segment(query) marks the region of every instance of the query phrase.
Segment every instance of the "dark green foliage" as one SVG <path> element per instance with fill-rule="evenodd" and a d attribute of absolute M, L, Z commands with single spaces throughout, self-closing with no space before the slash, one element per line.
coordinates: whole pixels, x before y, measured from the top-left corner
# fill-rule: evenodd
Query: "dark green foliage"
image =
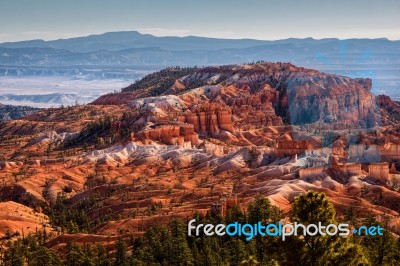
<path fill-rule="evenodd" d="M 7 266 L 23 266 L 24 264 L 24 258 L 25 252 L 26 254 L 25 248 L 20 241 L 13 242 L 15 243 L 9 242 L 7 244 L 7 248 L 8 248 L 4 255 L 4 265 Z"/>
<path fill-rule="evenodd" d="M 156 96 L 160 95 L 166 91 L 175 83 L 176 79 L 183 77 L 192 73 L 198 68 L 196 67 L 188 67 L 184 68 L 180 67 L 174 67 L 170 68 L 167 68 L 157 72 L 147 75 L 146 76 L 127 87 L 122 89 L 122 92 L 132 92 L 144 89 L 149 89 L 148 96 Z"/>
<path fill-rule="evenodd" d="M 125 242 L 120 238 L 119 238 L 116 245 L 115 260 L 115 264 L 123 266 L 128 265 L 128 259 L 126 254 L 127 250 L 127 246 Z"/>
<path fill-rule="evenodd" d="M 33 251 L 30 253 L 28 261 L 29 261 L 29 266 L 57 266 L 62 264 L 60 257 L 55 252 L 51 251 L 45 247 L 43 246 L 39 246 Z"/>
<path fill-rule="evenodd" d="M 254 201 L 249 204 L 248 209 L 248 215 L 247 222 L 251 224 L 257 224 L 260 220 L 263 224 L 274 223 L 278 222 L 280 219 L 279 211 L 276 210 L 276 207 L 272 207 L 268 199 L 261 195 L 257 195 L 254 200 Z M 270 262 L 274 258 L 270 255 L 275 250 L 277 238 L 265 237 L 258 235 L 252 240 L 255 242 L 255 250 L 256 256 L 259 262 L 266 264 Z"/>
<path fill-rule="evenodd" d="M 366 252 L 368 258 L 372 265 L 400 265 L 400 260 L 399 262 L 400 257 L 399 240 L 396 241 L 388 229 L 383 231 L 383 236 L 378 237 L 372 236 L 365 236 L 361 243 L 363 247 Z M 364 224 L 368 226 L 375 225 L 379 225 L 385 228 L 388 228 L 380 223 L 373 217 L 369 217 Z"/>
<path fill-rule="evenodd" d="M 187 241 L 187 233 L 185 225 L 179 220 L 173 220 L 170 224 L 169 228 L 157 227 L 150 229 L 142 240 L 143 241 L 137 242 L 137 246 L 134 251 L 132 260 L 135 264 L 133 265 L 157 265 L 157 263 L 168 265 L 194 265 L 192 252 Z"/>
<path fill-rule="evenodd" d="M 249 253 L 244 242 L 241 239 L 237 238 L 232 238 L 228 240 L 227 244 L 229 257 L 229 261 L 230 265 L 241 265 L 242 261 L 244 261 Z"/>
<path fill-rule="evenodd" d="M 293 204 L 292 211 L 292 220 L 295 222 L 301 223 L 305 225 L 320 222 L 327 225 L 335 222 L 335 216 L 336 212 L 332 204 L 328 200 L 325 194 L 319 193 L 312 191 L 310 191 L 296 198 Z"/>
<path fill-rule="evenodd" d="M 94 249 L 93 252 L 95 256 L 94 261 L 94 265 L 99 266 L 111 266 L 111 262 L 108 256 L 108 252 L 106 248 L 105 247 L 101 245 L 97 245 Z"/>
<path fill-rule="evenodd" d="M 226 211 L 225 220 L 226 224 L 232 223 L 236 222 L 243 223 L 246 221 L 246 218 L 243 212 L 240 207 L 236 205 L 236 206 Z M 198 219 L 194 218 L 197 220 L 200 220 Z"/>
<path fill-rule="evenodd" d="M 66 252 L 66 261 L 65 265 L 68 266 L 87 266 L 94 265 L 92 261 L 92 258 L 85 253 L 83 248 L 79 245 L 73 242 L 69 242 L 66 247 L 67 251 Z"/>
<path fill-rule="evenodd" d="M 254 201 L 249 204 L 248 209 L 248 222 L 252 224 L 256 223 L 260 221 L 266 224 L 266 223 L 270 223 L 279 221 L 281 217 L 280 216 L 279 209 L 271 205 L 268 199 L 261 195 L 257 195 L 254 200 Z"/>
<path fill-rule="evenodd" d="M 310 265 L 314 266 L 319 265 L 367 265 L 369 264 L 359 245 L 351 243 L 348 238 L 337 236 L 339 235 L 331 236 L 326 235 L 324 236 L 318 234 L 314 236 L 307 235 L 303 237 L 302 241 L 298 242 L 297 247 L 304 250 L 303 256 L 298 257 L 299 265 Z M 333 206 L 328 200 L 325 194 L 312 191 L 310 191 L 295 198 L 292 209 L 292 221 L 306 225 L 312 224 L 316 224 L 319 222 L 324 225 L 332 224 L 336 224 L 335 216 L 336 212 Z"/>
<path fill-rule="evenodd" d="M 137 113 L 131 112 L 124 112 L 120 118 L 112 119 L 107 115 L 95 121 L 89 123 L 81 132 L 76 138 L 72 138 L 65 141 L 63 147 L 62 145 L 61 149 L 81 146 L 85 151 L 89 145 L 94 145 L 98 149 L 104 148 L 119 141 L 125 140 L 129 137 L 131 132 L 136 132 L 141 128 L 133 124 L 140 117 Z"/>
<path fill-rule="evenodd" d="M 149 229 L 144 236 L 135 239 L 119 238 L 111 252 L 101 245 L 93 247 L 71 242 L 67 244 L 63 262 L 57 254 L 43 246 L 46 238 L 43 233 L 6 243 L 7 248 L 1 255 L 3 259 L 3 265 L 50 265 L 60 265 L 131 266 L 191 265 L 195 266 L 212 265 L 286 265 L 290 266 L 327 265 L 399 265 L 400 259 L 400 242 L 395 240 L 388 229 L 383 237 L 368 237 L 309 236 L 301 237 L 291 236 L 282 241 L 280 237 L 256 237 L 247 242 L 244 237 L 214 236 L 201 235 L 197 237 L 187 235 L 186 223 L 179 220 L 172 220 L 168 226 L 156 226 Z M 279 210 L 272 206 L 267 198 L 258 195 L 249 205 L 245 215 L 239 205 L 227 211 L 225 216 L 212 217 L 208 213 L 205 217 L 197 213 L 193 215 L 198 223 L 229 223 L 237 221 L 241 223 L 254 223 L 260 221 L 267 223 L 275 223 L 282 219 Z M 295 198 L 291 217 L 293 222 L 300 222 L 306 225 L 320 221 L 324 224 L 336 223 L 335 210 L 324 194 L 310 191 Z M 378 225 L 377 221 L 372 218 L 365 220 L 364 225 Z M 64 199 L 60 196 L 57 210 L 64 210 Z M 83 204 L 79 206 L 93 206 Z"/>
<path fill-rule="evenodd" d="M 14 266 L 22 265 L 26 265 L 27 262 L 29 266 L 57 266 L 62 265 L 59 255 L 43 246 L 40 244 L 42 241 L 42 233 L 38 233 L 35 235 L 30 235 L 25 238 L 17 240 L 13 242 L 10 241 L 6 243 L 7 248 L 2 255 L 3 260 L 1 265 Z"/>
<path fill-rule="evenodd" d="M 0 104 L 0 121 L 5 120 L 17 119 L 25 116 L 40 110 L 40 109 L 32 107 L 25 106 L 21 106 L 5 105 Z"/>
<path fill-rule="evenodd" d="M 69 233 L 90 232 L 90 221 L 87 216 L 84 208 L 71 208 L 68 203 L 68 200 L 63 193 L 59 193 L 55 203 L 51 208 L 49 217 L 52 225 L 61 227 L 65 232 Z"/>
<path fill-rule="evenodd" d="M 72 147 L 80 145 L 94 144 L 97 139 L 101 137 L 105 137 L 110 135 L 111 125 L 111 118 L 107 115 L 102 118 L 96 121 L 89 123 L 86 127 L 78 136 L 78 137 L 67 140 L 64 144 L 64 148 Z"/>

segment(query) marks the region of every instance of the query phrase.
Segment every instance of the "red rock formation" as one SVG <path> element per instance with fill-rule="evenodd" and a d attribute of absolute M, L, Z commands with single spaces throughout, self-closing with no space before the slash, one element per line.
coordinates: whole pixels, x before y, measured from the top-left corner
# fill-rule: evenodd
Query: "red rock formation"
<path fill-rule="evenodd" d="M 347 163 L 343 164 L 334 164 L 333 163 L 332 168 L 348 175 L 359 175 L 362 173 L 361 168 L 361 164 L 355 163 Z"/>
<path fill-rule="evenodd" d="M 389 164 L 386 162 L 382 162 L 384 163 L 371 163 L 369 166 L 369 176 L 378 180 L 382 182 L 383 183 L 385 183 L 389 181 Z"/>
<path fill-rule="evenodd" d="M 230 112 L 227 110 L 219 110 L 216 112 L 218 121 L 218 126 L 223 130 L 230 131 L 228 132 L 233 132 L 234 130 L 232 123 L 232 120 Z"/>
<path fill-rule="evenodd" d="M 138 140 L 144 141 L 148 139 L 160 142 L 169 145 L 176 145 L 185 146 L 186 143 L 190 143 L 191 147 L 198 144 L 198 135 L 194 131 L 194 126 L 190 124 L 185 124 L 183 125 L 165 125 L 152 129 L 148 129 L 141 131 L 134 135 L 134 138 Z"/>
<path fill-rule="evenodd" d="M 337 139 L 332 143 L 332 155 L 336 156 L 341 159 L 346 159 L 348 155 L 347 152 L 346 148 L 347 144 L 347 140 L 345 137 L 341 137 Z"/>
<path fill-rule="evenodd" d="M 264 64 L 202 68 L 179 78 L 170 90 L 153 85 L 153 79 L 148 81 L 149 86 L 124 94 L 113 94 L 104 96 L 94 103 L 105 104 L 129 104 L 117 106 L 95 105 L 58 109 L 42 110 L 36 115 L 19 120 L 3 122 L 0 126 L 0 180 L 2 185 L 0 195 L 3 200 L 16 200 L 31 205 L 23 214 L 34 214 L 33 206 L 50 206 L 58 192 L 65 191 L 68 207 L 78 209 L 83 199 L 93 196 L 99 201 L 87 212 L 90 222 L 100 221 L 99 217 L 107 215 L 110 219 L 93 228 L 93 235 L 64 235 L 50 241 L 48 247 L 56 246 L 55 250 L 62 250 L 66 243 L 75 239 L 81 243 L 103 241 L 112 247 L 117 239 L 109 236 L 114 234 L 120 236 L 140 235 L 152 225 L 169 223 L 169 219 L 192 217 L 194 212 L 220 214 L 226 209 L 240 205 L 243 210 L 256 194 L 265 195 L 286 214 L 294 197 L 310 189 L 326 193 L 341 214 L 350 206 L 355 207 L 357 214 L 389 215 L 395 226 L 399 223 L 399 194 L 391 184 L 385 184 L 389 177 L 398 182 L 396 168 L 400 154 L 400 131 L 394 120 L 389 126 L 367 130 L 343 130 L 342 124 L 351 126 L 377 122 L 373 96 L 369 93 L 370 81 L 346 78 L 284 64 Z M 27 145 L 32 139 L 36 139 L 49 129 L 55 131 L 45 137 L 50 140 L 64 132 L 81 132 L 73 145 L 58 145 L 48 152 L 47 145 Z M 329 129 L 336 128 L 343 137 L 333 140 L 332 146 L 317 150 L 325 136 L 322 128 Z M 104 120 L 105 115 L 110 116 L 111 129 L 99 129 L 92 136 L 85 126 Z M 10 222 L 8 214 L 3 221 L 8 226 L 35 227 L 21 220 L 20 213 L 15 212 L 18 222 Z M 311 121 L 310 125 L 298 127 L 283 126 L 283 121 L 297 123 Z M 397 105 L 382 96 L 379 103 L 396 109 Z M 371 164 L 367 174 L 368 162 L 392 162 L 390 170 L 387 164 Z M 373 183 L 363 176 L 368 175 L 382 181 Z M 20 210 L 23 206 L 13 206 L 6 211 Z M 392 120 L 388 107 L 383 114 Z M 95 140 L 108 140 L 96 146 Z M 125 138 L 130 129 L 130 143 Z M 179 145 L 183 147 L 168 147 L 164 145 Z M 298 160 L 294 154 L 303 153 Z M 48 220 L 41 219 L 39 227 Z M 359 174 L 360 178 L 347 178 Z M 350 164 L 344 161 L 363 162 Z M 359 195 L 368 194 L 360 200 Z M 305 165 L 311 168 L 301 169 Z"/>
<path fill-rule="evenodd" d="M 211 67 L 202 69 L 186 77 L 183 82 L 187 80 L 193 81 L 201 78 L 201 82 L 212 82 L 214 76 L 224 77 L 228 84 L 219 87 L 219 96 L 217 90 L 211 90 L 213 100 L 219 99 L 231 108 L 234 115 L 249 114 L 249 123 L 280 123 L 277 119 L 273 119 L 278 110 L 280 116 L 294 124 L 312 123 L 320 120 L 329 122 L 336 121 L 350 121 L 356 125 L 367 126 L 374 126 L 377 121 L 375 111 L 375 100 L 371 92 L 371 79 L 355 79 L 322 73 L 313 70 L 296 67 L 290 64 L 272 63 L 265 63 L 256 65 L 246 65 L 231 67 L 227 66 L 219 68 Z M 260 117 L 261 113 L 257 113 L 258 110 L 262 111 L 267 117 Z"/>
<path fill-rule="evenodd" d="M 188 112 L 184 113 L 179 120 L 194 126 L 194 130 L 198 133 L 204 133 L 208 132 L 214 135 L 219 134 L 221 130 L 225 130 L 230 132 L 234 132 L 234 128 L 232 122 L 232 116 L 229 110 L 225 109 L 221 109 L 211 104 L 208 104 L 203 107 L 199 108 L 201 111 Z"/>
<path fill-rule="evenodd" d="M 137 98 L 134 94 L 130 93 L 109 93 L 111 94 L 107 94 L 100 97 L 91 103 L 91 104 L 96 105 L 120 105 L 127 104 L 133 100 Z"/>
<path fill-rule="evenodd" d="M 316 176 L 325 175 L 326 173 L 327 168 L 321 167 L 312 167 L 314 168 L 309 168 L 299 169 L 299 175 L 300 179 L 303 179 L 312 176 Z"/>
<path fill-rule="evenodd" d="M 278 138 L 277 141 L 277 148 L 279 153 L 287 155 L 292 155 L 304 152 L 306 150 L 311 150 L 313 146 L 309 141 L 305 140 L 293 140 L 290 134 L 286 133 Z"/>
<path fill-rule="evenodd" d="M 400 104 L 396 102 L 395 102 L 388 96 L 384 95 L 381 95 L 377 96 L 377 103 L 380 108 L 382 123 L 387 124 L 398 124 L 398 121 L 400 117 Z"/>

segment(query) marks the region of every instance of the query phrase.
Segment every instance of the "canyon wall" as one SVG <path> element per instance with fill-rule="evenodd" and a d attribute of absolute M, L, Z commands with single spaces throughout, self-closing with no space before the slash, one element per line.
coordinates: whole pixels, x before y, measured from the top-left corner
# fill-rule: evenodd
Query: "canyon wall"
<path fill-rule="evenodd" d="M 199 143 L 198 134 L 194 132 L 194 126 L 190 124 L 185 124 L 183 125 L 166 125 L 160 126 L 156 128 L 143 130 L 134 135 L 135 139 L 143 141 L 148 140 L 158 141 L 168 145 L 190 146 L 191 147 L 196 145 Z"/>
<path fill-rule="evenodd" d="M 389 165 L 387 162 L 383 162 L 381 163 L 375 163 L 369 164 L 369 176 L 382 182 L 383 183 L 387 183 L 385 182 L 389 181 Z"/>

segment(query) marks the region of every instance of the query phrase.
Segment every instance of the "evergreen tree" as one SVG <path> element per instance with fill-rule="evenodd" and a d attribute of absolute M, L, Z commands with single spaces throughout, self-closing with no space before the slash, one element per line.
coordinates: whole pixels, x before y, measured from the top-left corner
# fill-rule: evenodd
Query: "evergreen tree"
<path fill-rule="evenodd" d="M 226 245 L 229 251 L 230 256 L 229 261 L 230 265 L 240 265 L 240 263 L 244 260 L 245 260 L 247 254 L 246 249 L 245 243 L 239 238 L 233 237 L 226 244 Z"/>
<path fill-rule="evenodd" d="M 24 264 L 24 254 L 22 245 L 21 241 L 15 241 L 13 244 L 11 241 L 7 243 L 7 250 L 4 255 L 4 266 L 23 266 Z"/>
<path fill-rule="evenodd" d="M 31 266 L 58 266 L 62 264 L 61 260 L 59 256 L 59 255 L 54 252 L 51 251 L 45 247 L 41 246 L 36 246 L 38 247 L 29 254 L 29 261 L 28 265 Z"/>
<path fill-rule="evenodd" d="M 94 251 L 95 255 L 94 264 L 96 266 L 110 266 L 111 264 L 110 260 L 108 258 L 107 249 L 103 246 L 99 244 L 99 245 L 96 246 Z"/>
<path fill-rule="evenodd" d="M 386 229 L 387 227 L 385 225 L 382 236 L 364 236 L 361 243 L 365 250 L 368 258 L 372 265 L 397 265 L 395 264 L 400 262 L 398 258 L 396 263 L 396 257 L 399 253 L 399 248 L 398 244 L 390 232 Z M 365 224 L 367 226 L 379 226 L 384 227 L 373 217 L 367 217 Z"/>
<path fill-rule="evenodd" d="M 269 220 L 271 212 L 271 205 L 268 199 L 266 198 L 262 195 L 257 195 L 254 200 L 254 201 L 249 204 L 248 209 L 248 222 L 251 224 L 255 224 L 259 222 L 259 221 L 265 224 L 265 223 L 269 222 Z"/>
<path fill-rule="evenodd" d="M 145 238 L 140 238 L 135 240 L 133 246 L 133 250 L 132 255 L 130 261 L 131 261 L 131 265 L 145 266 L 146 265 L 154 265 L 156 262 L 155 258 L 154 258 L 152 250 L 152 246 L 149 244 L 150 242 L 148 239 L 149 231 L 151 230 L 147 231 L 144 237 Z"/>
<path fill-rule="evenodd" d="M 84 256 L 83 265 L 88 266 L 95 266 L 94 259 L 94 254 L 92 249 L 90 245 L 85 245 L 83 250 L 84 252 Z"/>
<path fill-rule="evenodd" d="M 81 247 L 77 244 L 73 242 L 68 242 L 66 246 L 66 266 L 84 266 L 85 256 L 85 255 Z"/>
<path fill-rule="evenodd" d="M 246 219 L 246 218 L 243 212 L 239 206 L 237 205 L 232 208 L 227 210 L 225 216 L 225 223 L 227 224 L 237 222 L 241 223 L 245 223 Z"/>
<path fill-rule="evenodd" d="M 305 250 L 304 254 L 300 259 L 300 265 L 309 265 L 314 266 L 321 265 L 369 265 L 359 245 L 351 243 L 348 239 L 337 235 L 333 236 L 326 235 L 324 236 L 318 234 L 314 236 L 307 235 L 303 238 Z M 295 222 L 300 223 L 306 226 L 310 224 L 318 224 L 319 221 L 323 225 L 336 224 L 335 215 L 336 213 L 334 208 L 324 193 L 318 193 L 313 191 L 309 191 L 295 198 L 292 208 L 292 221 Z"/>
<path fill-rule="evenodd" d="M 120 266 L 124 266 L 128 264 L 128 261 L 126 253 L 127 251 L 127 246 L 125 242 L 120 238 L 119 238 L 116 244 L 115 263 L 115 265 Z"/>
<path fill-rule="evenodd" d="M 296 236 L 289 236 L 283 241 L 279 238 L 276 244 L 277 246 L 277 259 L 282 265 L 291 266 L 299 266 L 303 265 L 307 266 L 303 262 L 306 255 L 307 250 L 306 248 L 306 244 L 303 239 Z"/>
<path fill-rule="evenodd" d="M 247 218 L 249 224 L 257 224 L 259 221 L 263 224 L 267 224 L 278 221 L 280 217 L 279 213 L 276 209 L 278 208 L 271 206 L 269 201 L 265 196 L 261 195 L 257 195 L 254 200 L 254 201 L 249 204 L 248 209 L 248 220 Z M 255 241 L 255 247 L 256 257 L 259 262 L 263 264 L 267 264 L 273 258 L 276 253 L 274 251 L 277 247 L 276 243 L 277 239 L 269 237 L 258 235 L 251 241 Z"/>
<path fill-rule="evenodd" d="M 251 255 L 249 256 L 245 259 L 241 261 L 240 265 L 243 266 L 253 266 L 258 265 L 260 264 L 254 256 Z"/>
<path fill-rule="evenodd" d="M 169 242 L 170 246 L 170 265 L 181 265 L 188 266 L 193 265 L 193 257 L 188 245 L 186 228 L 181 220 L 173 220 L 170 224 L 170 231 L 171 237 Z"/>

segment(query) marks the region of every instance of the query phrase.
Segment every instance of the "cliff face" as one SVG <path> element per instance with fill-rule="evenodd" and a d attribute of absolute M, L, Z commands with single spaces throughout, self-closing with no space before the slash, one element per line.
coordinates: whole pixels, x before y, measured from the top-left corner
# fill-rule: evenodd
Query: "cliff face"
<path fill-rule="evenodd" d="M 205 94 L 211 101 L 219 101 L 231 107 L 233 115 L 248 118 L 240 122 L 249 125 L 279 125 L 282 119 L 288 123 L 297 125 L 320 121 L 330 123 L 337 121 L 350 121 L 357 124 L 361 127 L 374 126 L 378 122 L 374 113 L 376 109 L 375 99 L 371 92 L 372 81 L 368 79 L 356 79 L 323 73 L 312 70 L 301 68 L 288 64 L 280 64 L 264 63 L 266 64 L 249 65 L 214 68 L 205 68 L 181 79 L 183 84 L 196 81 L 208 84 L 215 84 L 217 79 L 218 85 L 208 89 Z"/>
<path fill-rule="evenodd" d="M 336 75 L 328 74 L 283 63 L 261 63 L 259 64 L 222 66 L 218 67 L 208 67 L 181 72 L 172 71 L 170 78 L 167 70 L 153 74 L 137 84 L 133 84 L 134 90 L 102 96 L 91 104 L 126 104 L 131 108 L 141 113 L 141 118 L 135 123 L 144 128 L 151 122 L 153 130 L 160 126 L 174 124 L 178 126 L 187 125 L 193 125 L 193 131 L 201 136 L 220 137 L 228 133 L 236 135 L 234 141 L 243 143 L 243 137 L 238 133 L 242 131 L 258 130 L 268 126 L 281 126 L 285 124 L 300 125 L 318 123 L 323 124 L 330 129 L 348 127 L 363 128 L 372 127 L 380 123 L 380 113 L 376 105 L 376 99 L 371 92 L 371 79 L 354 79 Z M 161 84 L 156 80 L 159 75 L 162 80 L 168 80 L 168 87 L 153 84 Z M 174 138 L 182 135 L 172 134 Z"/>
<path fill-rule="evenodd" d="M 208 132 L 212 134 L 219 134 L 221 130 L 225 130 L 230 132 L 234 132 L 234 128 L 232 122 L 232 115 L 229 109 L 221 109 L 214 105 L 211 104 L 204 107 L 197 111 L 191 112 L 187 112 L 180 116 L 180 121 L 190 124 L 194 125 L 194 130 L 199 133 L 203 133 L 203 134 Z"/>
<path fill-rule="evenodd" d="M 400 105 L 399 103 L 394 101 L 388 96 L 382 95 L 376 96 L 376 100 L 380 108 L 381 115 L 382 119 L 382 123 L 386 124 L 386 125 L 390 124 L 394 124 L 395 125 L 399 123 L 400 117 Z"/>
<path fill-rule="evenodd" d="M 369 127 L 373 126 L 378 122 L 374 113 L 377 108 L 374 97 L 371 92 L 371 80 L 367 79 L 353 79 L 345 77 L 333 76 L 320 73 L 317 77 L 313 77 L 304 75 L 291 77 L 295 82 L 288 83 L 287 89 L 289 97 L 289 107 L 290 119 L 293 124 L 313 123 L 319 120 L 328 123 L 339 121 L 351 121 L 356 123 L 363 127 Z"/>
<path fill-rule="evenodd" d="M 134 135 L 135 139 L 143 141 L 149 140 L 158 141 L 163 143 L 167 145 L 177 145 L 181 146 L 190 147 L 194 146 L 198 144 L 198 134 L 195 133 L 193 125 L 183 125 L 179 126 L 175 125 L 166 125 L 151 129 L 146 129 Z"/>
<path fill-rule="evenodd" d="M 164 224 L 170 218 L 193 216 L 195 210 L 205 216 L 208 209 L 219 213 L 215 199 L 226 200 L 226 207 L 240 201 L 244 208 L 259 193 L 266 196 L 287 214 L 294 197 L 310 189 L 325 192 L 342 211 L 355 206 L 357 213 L 388 215 L 398 225 L 400 195 L 393 184 L 399 181 L 400 167 L 400 127 L 395 118 L 400 116 L 400 106 L 385 96 L 375 97 L 370 93 L 371 81 L 367 79 L 355 79 L 322 73 L 285 64 L 262 63 L 253 65 L 210 67 L 200 69 L 164 71 L 147 77 L 123 92 L 105 95 L 89 105 L 41 110 L 20 120 L 0 122 L 0 179 L 2 183 L 0 194 L 3 200 L 14 200 L 33 208 L 39 206 L 51 206 L 60 192 L 68 198 L 68 209 L 80 211 L 86 200 L 96 199 L 95 205 L 89 204 L 85 210 L 91 223 L 102 222 L 92 230 L 98 236 L 120 235 L 122 229 L 134 234 L 156 221 Z M 381 120 L 384 126 L 362 131 L 357 128 L 372 126 Z M 375 108 L 375 101 L 380 105 L 380 109 Z M 104 222 L 102 216 L 111 218 Z M 308 125 L 294 126 L 289 123 Z M 168 205 L 172 208 L 157 208 Z"/>

